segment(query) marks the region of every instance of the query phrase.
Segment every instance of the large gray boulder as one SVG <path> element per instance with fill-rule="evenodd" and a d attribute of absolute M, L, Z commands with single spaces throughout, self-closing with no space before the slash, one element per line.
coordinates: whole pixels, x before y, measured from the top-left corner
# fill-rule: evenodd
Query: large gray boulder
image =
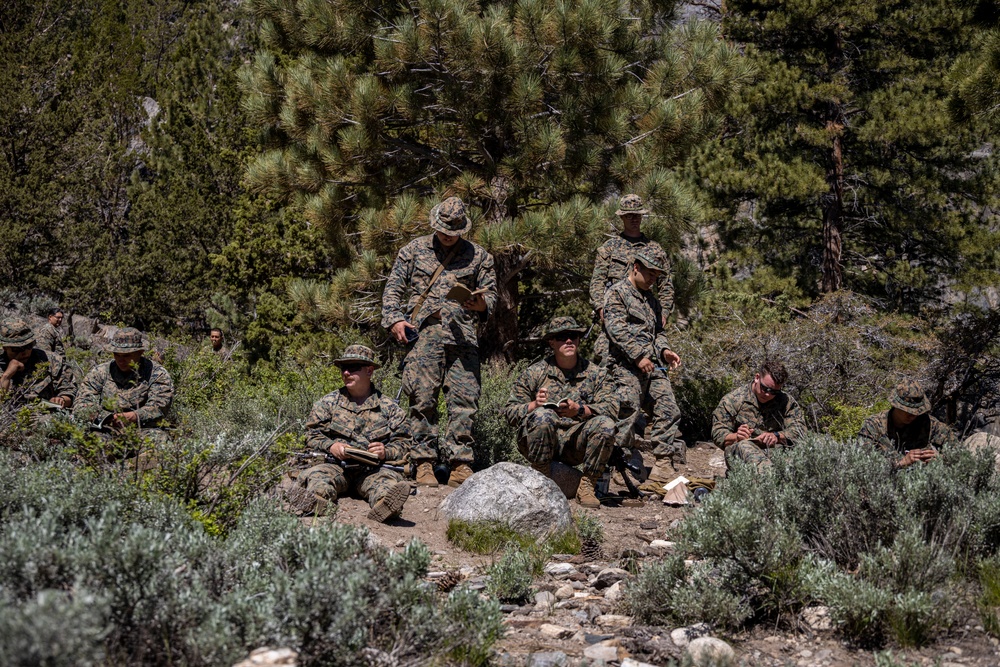
<path fill-rule="evenodd" d="M 571 512 L 565 496 L 556 483 L 531 468 L 504 461 L 474 474 L 442 502 L 440 510 L 445 518 L 469 522 L 498 521 L 509 525 L 519 532 L 528 533 L 540 538 L 570 528 L 572 524 Z"/>
<path fill-rule="evenodd" d="M 978 432 L 969 436 L 963 443 L 966 448 L 975 453 L 985 449 L 992 450 L 995 454 L 995 468 L 1000 473 L 1000 437 L 983 432 Z"/>

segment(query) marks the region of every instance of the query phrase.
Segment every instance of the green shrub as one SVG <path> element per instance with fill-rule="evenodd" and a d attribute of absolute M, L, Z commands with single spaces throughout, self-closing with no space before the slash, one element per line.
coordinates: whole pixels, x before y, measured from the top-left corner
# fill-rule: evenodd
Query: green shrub
<path fill-rule="evenodd" d="M 981 591 L 977 600 L 977 608 L 985 630 L 993 636 L 1000 636 L 1000 559 L 995 555 L 980 561 L 977 570 Z"/>
<path fill-rule="evenodd" d="M 515 604 L 524 602 L 532 595 L 532 581 L 533 559 L 531 553 L 514 548 L 505 552 L 501 558 L 488 569 L 487 573 L 488 577 L 487 590 L 490 594 L 502 602 Z"/>
<path fill-rule="evenodd" d="M 509 398 L 513 383 L 526 367 L 525 363 L 511 364 L 498 361 L 483 364 L 481 394 L 478 411 L 473 427 L 475 466 L 479 469 L 485 468 L 501 461 L 526 462 L 517 450 L 516 429 L 509 426 L 501 411 Z"/>
<path fill-rule="evenodd" d="M 604 531 L 602 522 L 592 515 L 580 512 L 574 516 L 575 527 L 580 540 L 592 540 L 599 543 L 604 541 Z"/>
<path fill-rule="evenodd" d="M 463 550 L 481 554 L 495 554 L 507 549 L 512 548 L 532 554 L 532 571 L 539 573 L 544 565 L 552 554 L 576 554 L 580 552 L 580 539 L 575 529 L 569 529 L 540 540 L 531 534 L 519 532 L 508 524 L 500 521 L 467 522 L 455 519 L 450 519 L 446 533 L 447 539 Z"/>

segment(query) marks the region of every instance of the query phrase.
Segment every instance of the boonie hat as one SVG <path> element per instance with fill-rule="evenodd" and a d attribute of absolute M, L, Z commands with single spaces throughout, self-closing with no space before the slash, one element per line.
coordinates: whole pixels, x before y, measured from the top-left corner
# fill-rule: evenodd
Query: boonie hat
<path fill-rule="evenodd" d="M 335 359 L 333 363 L 339 367 L 346 364 L 359 363 L 366 365 L 371 365 L 377 368 L 380 364 L 376 361 L 375 354 L 371 349 L 366 346 L 358 344 L 347 346 L 341 358 Z"/>
<path fill-rule="evenodd" d="M 574 318 L 567 316 L 560 316 L 552 319 L 545 331 L 543 339 L 547 340 L 557 334 L 567 332 L 573 332 L 582 335 L 587 331 L 577 323 Z"/>
<path fill-rule="evenodd" d="M 662 272 L 665 271 L 665 264 L 659 253 L 651 249 L 643 249 L 636 253 L 635 260 L 640 262 L 647 268 L 657 270 Z"/>
<path fill-rule="evenodd" d="M 919 383 L 913 380 L 905 380 L 897 385 L 890 395 L 889 400 L 892 407 L 912 415 L 919 416 L 929 412 L 931 408 L 929 400 L 919 384 Z"/>
<path fill-rule="evenodd" d="M 115 333 L 109 346 L 110 352 L 115 353 L 126 354 L 141 350 L 146 351 L 148 348 L 143 340 L 142 333 L 138 330 L 132 327 L 128 327 L 119 330 Z"/>
<path fill-rule="evenodd" d="M 468 232 L 471 227 L 471 221 L 466 212 L 465 205 L 459 197 L 449 197 L 431 209 L 430 216 L 430 226 L 436 230 L 452 236 L 459 236 Z"/>
<path fill-rule="evenodd" d="M 9 318 L 0 322 L 0 344 L 12 347 L 21 347 L 35 342 L 35 337 L 32 330 L 25 320 L 18 318 Z"/>
<path fill-rule="evenodd" d="M 649 215 L 649 211 L 644 208 L 641 197 L 635 194 L 626 194 L 620 199 L 619 208 L 616 212 L 618 216 L 629 214 Z"/>

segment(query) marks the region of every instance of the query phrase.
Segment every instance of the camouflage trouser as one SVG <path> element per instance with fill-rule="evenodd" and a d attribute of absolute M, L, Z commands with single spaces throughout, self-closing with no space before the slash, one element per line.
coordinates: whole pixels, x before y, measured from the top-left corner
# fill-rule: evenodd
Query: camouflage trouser
<path fill-rule="evenodd" d="M 309 468 L 299 473 L 297 478 L 298 484 L 317 496 L 331 502 L 353 490 L 372 507 L 382 498 L 394 484 L 405 481 L 401 475 L 393 470 L 364 466 L 350 469 L 346 471 L 339 465 L 324 463 Z"/>
<path fill-rule="evenodd" d="M 592 359 L 595 363 L 599 363 L 603 367 L 609 366 L 609 342 L 602 328 L 595 341 Z"/>
<path fill-rule="evenodd" d="M 477 411 L 480 392 L 480 362 L 476 347 L 448 345 L 440 341 L 441 324 L 437 323 L 422 328 L 418 339 L 406 357 L 402 381 L 403 392 L 409 399 L 409 417 L 414 443 L 409 454 L 414 463 L 438 460 L 438 393 L 443 387 L 448 415 L 448 422 L 444 437 L 442 459 L 454 466 L 459 463 L 472 464 L 474 459 L 473 448 L 473 419 Z"/>
<path fill-rule="evenodd" d="M 670 459 L 676 463 L 686 463 L 686 445 L 679 437 L 680 410 L 677 405 L 669 378 L 664 371 L 657 369 L 648 375 L 616 363 L 614 369 L 620 388 L 621 402 L 616 437 L 617 446 L 627 448 L 631 445 L 633 430 L 644 408 L 651 416 L 649 426 L 650 438 L 654 446 L 653 453 L 657 459 Z"/>
<path fill-rule="evenodd" d="M 772 464 L 767 449 L 761 447 L 751 439 L 748 439 L 731 444 L 724 449 L 726 463 L 728 468 L 733 468 L 735 463 L 740 462 L 753 465 L 759 471 Z"/>
<path fill-rule="evenodd" d="M 611 418 L 604 416 L 595 416 L 583 422 L 561 418 L 551 409 L 539 408 L 528 414 L 522 427 L 518 443 L 519 452 L 532 464 L 558 461 L 571 466 L 583 465 L 582 472 L 586 475 L 598 476 L 602 474 L 614 446 L 615 423 Z"/>

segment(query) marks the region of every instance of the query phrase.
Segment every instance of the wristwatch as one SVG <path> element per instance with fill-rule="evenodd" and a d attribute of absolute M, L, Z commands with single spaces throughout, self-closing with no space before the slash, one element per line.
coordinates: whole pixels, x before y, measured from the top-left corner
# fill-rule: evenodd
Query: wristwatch
<path fill-rule="evenodd" d="M 581 403 L 579 404 L 578 405 L 578 409 L 577 413 L 576 418 L 581 418 L 584 416 L 585 412 L 585 405 Z"/>

